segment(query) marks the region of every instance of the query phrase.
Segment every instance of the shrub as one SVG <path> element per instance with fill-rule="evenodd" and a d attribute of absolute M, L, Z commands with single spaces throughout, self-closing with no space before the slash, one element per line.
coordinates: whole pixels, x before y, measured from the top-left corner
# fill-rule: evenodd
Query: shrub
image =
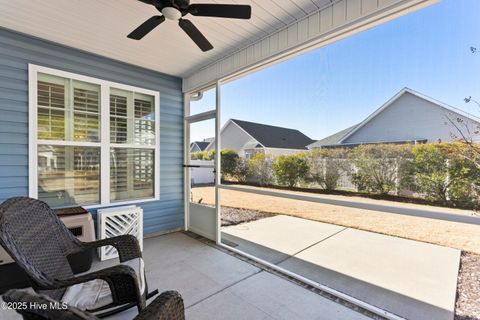
<path fill-rule="evenodd" d="M 471 202 L 476 209 L 480 209 L 480 144 L 474 143 L 469 144 L 461 143 L 459 144 L 455 144 L 455 149 L 457 149 L 453 151 L 453 154 L 457 155 L 461 161 L 457 161 L 453 164 L 454 169 L 457 163 L 464 163 L 464 169 L 461 171 L 464 178 L 467 182 L 469 188 L 467 192 L 471 196 L 467 198 L 467 203 Z M 453 191 L 453 197 L 458 203 L 459 198 L 455 191 Z M 480 131 L 480 124 L 479 129 Z"/>
<path fill-rule="evenodd" d="M 265 185 L 272 184 L 274 180 L 272 168 L 272 162 L 273 164 L 272 158 L 262 153 L 256 153 L 251 159 L 247 161 L 248 170 L 247 179 L 255 182 L 261 185 Z"/>
<path fill-rule="evenodd" d="M 399 183 L 401 179 L 401 173 L 405 164 L 411 156 L 411 145 L 376 144 L 369 145 L 359 145 L 350 152 L 349 157 L 353 162 L 355 169 L 350 174 L 353 182 L 359 190 L 373 193 L 386 194 L 392 191 L 398 191 Z"/>
<path fill-rule="evenodd" d="M 235 169 L 233 175 L 234 178 L 239 182 L 244 182 L 247 180 L 248 172 L 248 161 L 243 158 L 238 158 Z"/>
<path fill-rule="evenodd" d="M 449 175 L 447 165 L 447 154 L 440 144 L 427 144 L 423 145 L 417 145 L 412 149 L 413 157 L 412 161 L 408 164 L 407 169 L 408 174 L 406 176 L 405 183 L 411 190 L 424 195 L 429 199 L 446 203 L 448 198 L 447 191 L 449 186 L 448 177 Z"/>
<path fill-rule="evenodd" d="M 464 207 L 478 206 L 479 198 L 478 186 L 480 185 L 480 170 L 472 160 L 468 157 L 469 149 L 460 144 L 428 144 L 415 146 L 413 149 L 414 158 L 408 167 L 409 175 L 408 185 L 412 190 L 424 195 L 429 199 L 445 203 L 450 203 Z"/>
<path fill-rule="evenodd" d="M 281 155 L 276 157 L 273 166 L 274 175 L 279 183 L 292 187 L 302 180 L 306 178 L 309 169 L 307 161 L 304 154 L 296 154 L 294 155 Z"/>
<path fill-rule="evenodd" d="M 212 151 L 204 151 L 192 152 L 191 155 L 191 159 L 194 160 L 214 160 L 215 155 L 215 151 L 211 150 Z"/>
<path fill-rule="evenodd" d="M 349 160 L 345 158 L 347 152 L 343 149 L 315 149 L 306 153 L 305 156 L 309 169 L 308 173 L 305 180 L 308 183 L 312 183 L 320 185 L 324 190 L 333 190 L 337 189 L 339 180 L 344 172 L 348 172 L 350 165 Z"/>
<path fill-rule="evenodd" d="M 222 178 L 228 177 L 232 177 L 235 175 L 235 171 L 237 167 L 237 162 L 239 158 L 239 157 L 236 151 L 232 149 L 223 149 L 221 152 L 221 166 Z"/>

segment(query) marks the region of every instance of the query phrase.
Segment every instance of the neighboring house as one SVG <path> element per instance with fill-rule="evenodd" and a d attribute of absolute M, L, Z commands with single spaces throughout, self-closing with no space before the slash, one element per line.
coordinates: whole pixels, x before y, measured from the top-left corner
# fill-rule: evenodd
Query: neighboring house
<path fill-rule="evenodd" d="M 350 127 L 309 145 L 308 149 L 317 148 L 350 147 L 362 144 L 389 143 L 420 143 L 447 142 L 455 140 L 460 134 L 451 121 L 458 125 L 458 119 L 462 122 L 461 126 L 472 134 L 480 128 L 480 120 L 474 116 L 417 92 L 408 88 L 404 88 L 381 107 L 359 124 Z M 472 139 L 479 140 L 480 136 L 476 135 Z"/>
<path fill-rule="evenodd" d="M 293 154 L 308 150 L 306 146 L 315 141 L 298 130 L 245 121 L 234 119 L 230 119 L 223 127 L 221 131 L 221 143 L 222 149 L 229 148 L 235 150 L 240 156 L 248 159 L 257 153 L 263 153 L 267 155 L 280 155 Z M 213 140 L 206 150 L 213 150 L 215 144 Z"/>
<path fill-rule="evenodd" d="M 212 140 L 208 141 L 207 140 L 206 138 L 204 141 L 196 141 L 191 143 L 190 146 L 190 152 L 200 152 L 205 150 L 209 145 L 211 141 Z"/>

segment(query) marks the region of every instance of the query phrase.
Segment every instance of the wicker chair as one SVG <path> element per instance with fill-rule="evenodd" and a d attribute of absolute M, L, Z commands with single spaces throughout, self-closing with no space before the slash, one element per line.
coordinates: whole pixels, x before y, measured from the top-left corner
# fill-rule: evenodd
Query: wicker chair
<path fill-rule="evenodd" d="M 81 242 L 70 232 L 53 211 L 45 202 L 25 197 L 16 197 L 7 200 L 0 205 L 0 243 L 7 252 L 28 275 L 35 290 L 47 295 L 56 300 L 61 301 L 68 289 L 77 288 L 79 284 L 91 283 L 98 278 L 108 283 L 107 291 L 110 295 L 107 303 L 97 308 L 85 308 L 101 317 L 111 315 L 137 305 L 139 312 L 145 308 L 146 299 L 156 294 L 157 290 L 149 294 L 145 281 L 145 274 L 143 270 L 136 270 L 128 263 L 139 259 L 143 265 L 142 256 L 137 239 L 133 236 L 125 235 L 92 242 Z M 80 275 L 75 277 L 68 261 L 69 255 L 85 250 L 89 250 L 108 245 L 114 246 L 119 254 L 120 264 L 112 267 Z"/>
<path fill-rule="evenodd" d="M 73 307 L 63 308 L 63 305 L 47 296 L 43 295 L 32 294 L 25 291 L 17 290 L 9 290 L 3 297 L 4 301 L 8 303 L 16 303 L 15 311 L 22 315 L 24 320 L 93 320 L 98 318 L 93 315 Z M 134 320 L 185 320 L 183 299 L 179 293 L 175 291 L 165 291 L 148 305 Z M 46 308 L 39 308 L 34 306 L 43 306 Z"/>

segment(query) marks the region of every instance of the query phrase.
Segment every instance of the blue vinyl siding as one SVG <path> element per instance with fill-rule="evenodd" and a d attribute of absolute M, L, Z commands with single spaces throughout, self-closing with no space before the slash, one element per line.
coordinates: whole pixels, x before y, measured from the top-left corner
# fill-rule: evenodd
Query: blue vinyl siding
<path fill-rule="evenodd" d="M 182 168 L 183 156 L 183 97 L 181 89 L 182 81 L 178 78 L 92 54 L 0 28 L 0 203 L 12 196 L 28 196 L 28 64 L 30 63 L 93 77 L 153 90 L 160 91 L 160 201 L 139 204 L 144 210 L 144 230 L 145 234 L 174 229 L 183 227 L 183 172 Z"/>

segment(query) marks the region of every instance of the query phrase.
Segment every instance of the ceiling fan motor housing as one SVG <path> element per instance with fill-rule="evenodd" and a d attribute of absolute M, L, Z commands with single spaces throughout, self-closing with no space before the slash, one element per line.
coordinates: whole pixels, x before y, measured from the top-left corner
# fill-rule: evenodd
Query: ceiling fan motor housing
<path fill-rule="evenodd" d="M 173 7 L 164 7 L 161 11 L 161 12 L 166 19 L 177 21 L 178 20 L 182 17 L 182 13 L 177 9 Z"/>

